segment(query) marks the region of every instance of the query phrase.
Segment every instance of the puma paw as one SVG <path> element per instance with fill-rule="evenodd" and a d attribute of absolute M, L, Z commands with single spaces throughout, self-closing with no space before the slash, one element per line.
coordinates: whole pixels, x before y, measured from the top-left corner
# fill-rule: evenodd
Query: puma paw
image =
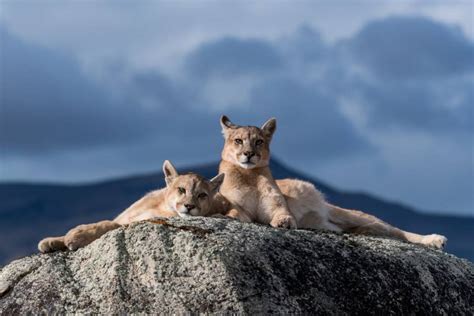
<path fill-rule="evenodd" d="M 296 227 L 296 222 L 294 218 L 292 216 L 288 215 L 278 215 L 274 217 L 270 223 L 271 226 L 274 227 L 290 229 L 295 229 Z"/>
<path fill-rule="evenodd" d="M 95 240 L 99 238 L 104 234 L 111 230 L 115 229 L 121 226 L 121 225 L 112 221 L 105 220 L 97 223 L 90 224 L 80 225 L 72 229 L 68 232 L 64 238 L 64 243 L 69 250 L 76 250 L 85 246 L 89 244 Z"/>
<path fill-rule="evenodd" d="M 218 213 L 211 215 L 211 217 L 216 218 L 223 219 L 232 220 L 236 220 L 238 219 L 230 216 L 229 216 Z"/>
<path fill-rule="evenodd" d="M 423 237 L 422 242 L 425 245 L 438 249 L 443 249 L 445 246 L 447 242 L 447 238 L 444 236 L 436 234 L 432 234 Z"/>
<path fill-rule="evenodd" d="M 85 246 L 89 244 L 97 238 L 96 234 L 94 229 L 88 229 L 87 225 L 81 225 L 69 231 L 64 238 L 64 243 L 66 247 L 70 250 L 76 250 Z"/>
<path fill-rule="evenodd" d="M 73 233 L 66 235 L 65 241 L 65 245 L 68 249 L 73 251 L 83 247 L 87 245 L 93 241 L 87 234 L 84 234 L 80 232 L 73 232 Z"/>
<path fill-rule="evenodd" d="M 38 243 L 38 250 L 42 253 L 48 253 L 61 250 L 66 250 L 67 248 L 64 243 L 64 237 L 49 237 L 42 240 Z"/>

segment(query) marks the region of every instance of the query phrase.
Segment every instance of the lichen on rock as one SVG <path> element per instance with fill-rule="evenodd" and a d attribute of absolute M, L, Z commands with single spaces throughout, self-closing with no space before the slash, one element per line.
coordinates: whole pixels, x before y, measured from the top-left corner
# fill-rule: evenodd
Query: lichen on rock
<path fill-rule="evenodd" d="M 0 314 L 51 313 L 149 313 L 226 312 L 231 313 L 364 314 L 474 314 L 474 265 L 468 261 L 443 252 L 390 239 L 317 231 L 287 230 L 223 219 L 194 217 L 185 219 L 175 218 L 136 223 L 110 232 L 88 246 L 77 251 L 35 255 L 12 262 L 0 270 Z"/>

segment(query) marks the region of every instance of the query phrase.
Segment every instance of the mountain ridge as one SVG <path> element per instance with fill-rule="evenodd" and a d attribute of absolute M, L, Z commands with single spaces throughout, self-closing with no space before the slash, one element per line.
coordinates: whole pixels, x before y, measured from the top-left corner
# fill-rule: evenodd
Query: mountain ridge
<path fill-rule="evenodd" d="M 90 180 L 76 182 L 48 181 L 31 181 L 21 180 L 17 181 L 13 180 L 4 181 L 0 181 L 0 189 L 7 187 L 35 187 L 39 186 L 43 187 L 60 188 L 94 187 L 106 184 L 107 185 L 115 182 L 119 183 L 140 178 L 163 177 L 162 171 L 151 170 L 150 172 L 143 172 L 95 180 Z M 276 159 L 272 159 L 272 163 L 283 166 L 292 173 L 298 175 L 297 179 L 318 183 L 318 188 L 322 186 L 341 193 L 370 198 L 379 200 L 385 203 L 392 204 L 411 211 L 417 213 L 443 217 L 444 216 L 460 218 L 474 218 L 473 216 L 467 214 L 444 212 L 419 208 L 391 198 L 377 196 L 369 191 L 359 190 L 355 190 L 335 189 L 336 185 L 328 184 L 316 177 L 304 175 L 301 171 L 289 167 Z M 218 161 L 211 163 L 194 165 L 192 169 L 188 167 L 177 169 L 181 170 L 199 170 L 203 168 L 210 168 L 218 165 Z"/>
<path fill-rule="evenodd" d="M 123 177 L 84 184 L 76 184 L 0 183 L 0 198 L 3 202 L 0 206 L 0 233 L 11 242 L 0 245 L 0 264 L 10 260 L 36 251 L 36 244 L 42 237 L 63 234 L 75 225 L 113 218 L 132 203 L 149 191 L 165 186 L 162 172 Z M 338 190 L 327 184 L 288 167 L 273 159 L 270 166 L 275 178 L 297 178 L 311 182 L 322 191 L 330 202 L 343 207 L 363 210 L 405 230 L 423 233 L 439 233 L 448 236 L 448 251 L 462 257 L 474 260 L 474 248 L 468 241 L 474 239 L 474 218 L 417 212 L 415 208 L 396 202 L 380 199 L 371 194 L 346 192 Z M 179 168 L 179 172 L 196 171 L 209 179 L 217 173 L 218 163 L 210 163 L 188 168 Z"/>

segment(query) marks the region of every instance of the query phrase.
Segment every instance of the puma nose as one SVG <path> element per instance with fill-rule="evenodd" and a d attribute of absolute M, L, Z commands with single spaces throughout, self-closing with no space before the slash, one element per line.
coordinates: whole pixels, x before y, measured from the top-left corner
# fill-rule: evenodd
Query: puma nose
<path fill-rule="evenodd" d="M 189 211 L 195 208 L 195 205 L 189 204 L 184 204 L 185 208 Z"/>
<path fill-rule="evenodd" d="M 244 155 L 249 158 L 253 157 L 255 154 L 253 151 L 247 151 L 243 153 L 245 154 Z"/>

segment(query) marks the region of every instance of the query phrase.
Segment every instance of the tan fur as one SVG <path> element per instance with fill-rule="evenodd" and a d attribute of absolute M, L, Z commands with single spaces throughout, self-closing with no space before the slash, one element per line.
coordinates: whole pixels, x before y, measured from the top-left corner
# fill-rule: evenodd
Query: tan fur
<path fill-rule="evenodd" d="M 40 252 L 45 253 L 52 252 L 58 250 L 66 250 L 67 248 L 65 245 L 64 240 L 64 236 L 59 236 L 61 237 L 48 237 L 44 239 L 38 244 L 38 248 Z"/>
<path fill-rule="evenodd" d="M 219 175 L 209 181 L 196 174 L 179 175 L 176 170 L 169 161 L 165 161 L 163 166 L 167 187 L 149 193 L 133 204 L 112 221 L 108 220 L 90 224 L 80 225 L 70 230 L 65 236 L 44 238 L 38 245 L 38 249 L 42 252 L 48 252 L 67 249 L 74 250 L 85 246 L 109 231 L 133 222 L 151 219 L 155 217 L 194 216 L 208 216 L 220 212 L 222 213 L 229 208 L 227 200 L 221 196 L 218 192 L 219 187 L 223 180 L 223 175 Z"/>
<path fill-rule="evenodd" d="M 295 218 L 298 228 L 314 228 L 325 229 L 335 231 L 342 231 L 339 227 L 329 222 L 329 216 L 328 218 L 329 209 L 326 204 L 323 195 L 311 183 L 294 179 L 285 179 L 281 180 L 277 180 L 276 182 L 286 199 L 292 214 Z"/>
<path fill-rule="evenodd" d="M 389 237 L 442 249 L 447 240 L 444 236 L 435 234 L 429 235 L 421 235 L 403 231 L 384 222 L 374 216 L 359 211 L 344 209 L 327 203 L 321 193 L 310 183 L 299 180 L 287 179 L 274 181 L 268 166 L 270 155 L 269 145 L 277 122 L 273 119 L 268 121 L 262 128 L 237 126 L 229 121 L 224 115 L 221 120 L 225 142 L 219 171 L 226 175 L 220 191 L 231 202 L 232 208 L 227 215 L 236 218 L 246 221 L 253 221 L 274 226 L 306 228 L 311 229 L 324 229 L 339 232 L 347 232 Z M 244 164 L 247 160 L 242 154 L 247 151 L 256 152 L 253 164 Z M 274 220 L 276 216 L 284 216 L 287 222 L 283 224 Z M 259 146 L 254 145 L 257 139 L 264 139 L 264 143 Z M 235 139 L 242 140 L 235 143 Z"/>
<path fill-rule="evenodd" d="M 422 235 L 405 231 L 390 225 L 381 220 L 376 217 L 357 210 L 351 210 L 342 208 L 326 203 L 329 208 L 329 221 L 340 227 L 343 231 L 355 233 L 389 237 L 398 239 L 414 243 L 421 244 L 440 249 L 444 247 L 447 241 L 447 237 L 438 234 Z"/>
<path fill-rule="evenodd" d="M 232 204 L 232 208 L 227 215 L 248 222 L 252 221 L 277 227 L 296 228 L 296 223 L 288 208 L 287 203 L 280 189 L 274 180 L 268 166 L 270 154 L 269 147 L 271 139 L 276 127 L 274 118 L 270 120 L 261 127 L 263 128 L 237 126 L 233 124 L 224 116 L 221 120 L 225 140 L 219 172 L 226 174 L 221 189 L 221 194 Z"/>

